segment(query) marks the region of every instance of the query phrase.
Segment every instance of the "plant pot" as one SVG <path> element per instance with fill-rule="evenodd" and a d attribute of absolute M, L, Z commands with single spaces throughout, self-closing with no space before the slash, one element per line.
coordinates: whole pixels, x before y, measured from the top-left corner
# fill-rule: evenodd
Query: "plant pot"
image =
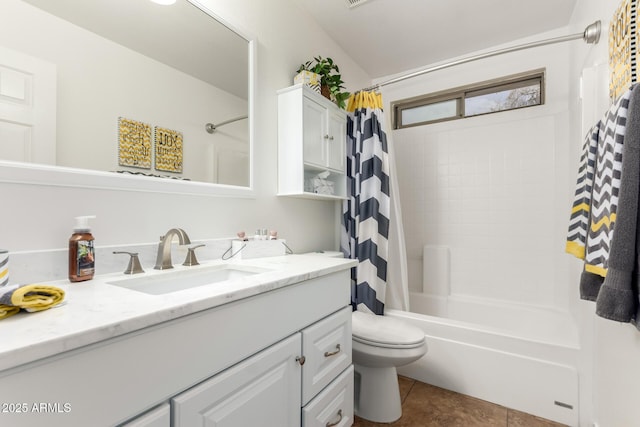
<path fill-rule="evenodd" d="M 326 98 L 331 100 L 331 93 L 330 89 L 328 85 L 324 85 L 320 86 L 320 93 Z"/>
<path fill-rule="evenodd" d="M 311 88 L 315 91 L 319 93 L 321 92 L 320 86 L 320 82 L 321 78 L 319 74 L 310 71 L 304 70 L 297 74 L 294 78 L 294 84 L 304 84 Z"/>

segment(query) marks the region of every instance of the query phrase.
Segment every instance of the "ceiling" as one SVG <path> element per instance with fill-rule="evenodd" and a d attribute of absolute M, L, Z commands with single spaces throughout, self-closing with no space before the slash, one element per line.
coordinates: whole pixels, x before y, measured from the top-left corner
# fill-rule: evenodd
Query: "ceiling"
<path fill-rule="evenodd" d="M 321 27 L 374 79 L 418 68 L 494 46 L 568 25 L 576 0 L 366 0 L 351 8 L 347 5 L 358 0 L 297 0 L 316 20 Z"/>

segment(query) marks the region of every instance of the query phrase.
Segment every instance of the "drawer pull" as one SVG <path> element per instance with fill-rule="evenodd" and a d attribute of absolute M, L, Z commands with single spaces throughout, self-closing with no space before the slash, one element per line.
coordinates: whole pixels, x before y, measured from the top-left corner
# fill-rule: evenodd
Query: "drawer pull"
<path fill-rule="evenodd" d="M 325 357 L 329 357 L 333 356 L 337 354 L 341 351 L 341 347 L 340 344 L 337 344 L 336 346 L 336 350 L 331 352 L 325 352 L 324 355 Z"/>
<path fill-rule="evenodd" d="M 304 364 L 306 360 L 305 356 L 299 356 L 300 357 L 296 357 L 295 361 L 296 360 L 301 366 L 304 365 Z"/>
<path fill-rule="evenodd" d="M 343 417 L 342 412 L 342 410 L 340 409 L 337 414 L 338 418 L 338 420 L 334 422 L 328 422 L 326 423 L 326 427 L 332 427 L 337 425 L 341 422 Z"/>

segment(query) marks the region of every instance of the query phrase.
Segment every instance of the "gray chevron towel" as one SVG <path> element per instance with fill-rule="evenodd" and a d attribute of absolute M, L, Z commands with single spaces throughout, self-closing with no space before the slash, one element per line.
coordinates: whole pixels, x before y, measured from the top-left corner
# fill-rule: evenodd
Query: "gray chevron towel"
<path fill-rule="evenodd" d="M 581 295 L 583 299 L 595 300 L 601 284 L 607 273 L 610 248 L 614 234 L 622 168 L 622 156 L 631 88 L 617 100 L 617 101 L 587 135 L 583 146 L 566 244 L 566 252 L 584 260 L 584 272 L 581 279 Z"/>

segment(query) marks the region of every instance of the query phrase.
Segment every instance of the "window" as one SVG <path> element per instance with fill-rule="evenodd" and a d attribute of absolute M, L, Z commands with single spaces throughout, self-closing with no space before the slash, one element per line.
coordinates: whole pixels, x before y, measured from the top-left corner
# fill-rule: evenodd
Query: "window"
<path fill-rule="evenodd" d="M 494 80 L 394 102 L 392 106 L 394 129 L 422 125 L 498 112 L 544 104 L 544 69 L 530 72 L 506 77 Z"/>

